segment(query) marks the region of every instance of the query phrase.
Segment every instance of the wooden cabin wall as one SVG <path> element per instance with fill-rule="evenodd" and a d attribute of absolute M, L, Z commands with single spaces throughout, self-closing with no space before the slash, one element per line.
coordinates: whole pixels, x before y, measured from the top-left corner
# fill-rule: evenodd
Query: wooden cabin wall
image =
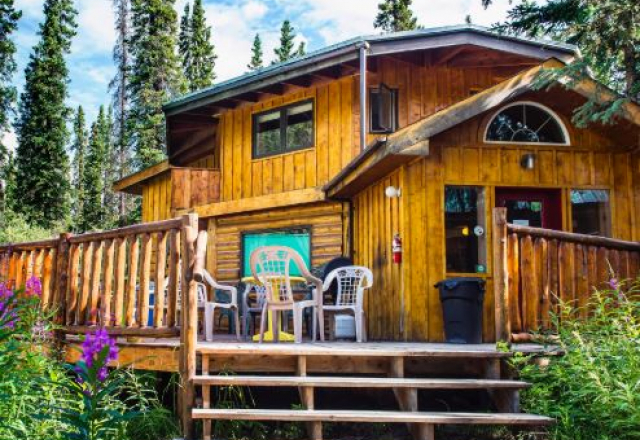
<path fill-rule="evenodd" d="M 210 272 L 216 274 L 218 281 L 233 284 L 237 283 L 241 277 L 241 236 L 243 232 L 259 231 L 297 227 L 309 227 L 311 234 L 311 266 L 315 267 L 345 253 L 347 245 L 346 228 L 348 216 L 347 206 L 340 203 L 331 202 L 281 209 L 269 210 L 247 214 L 208 218 L 209 245 L 207 255 L 207 267 Z"/>
<path fill-rule="evenodd" d="M 320 186 L 336 174 L 359 152 L 353 118 L 355 77 L 349 76 L 329 83 L 296 91 L 287 95 L 226 112 L 222 115 L 221 126 L 221 137 L 222 202 Z M 304 99 L 314 99 L 316 147 L 308 149 L 259 159 L 252 159 L 252 114 Z"/>
<path fill-rule="evenodd" d="M 171 185 L 171 178 L 170 173 L 165 173 L 151 179 L 144 183 L 142 195 L 142 222 L 150 222 L 168 219 L 172 217 L 171 208 L 171 200 L 172 196 Z"/>
<path fill-rule="evenodd" d="M 360 152 L 359 137 L 359 75 L 352 75 L 335 80 L 322 82 L 307 88 L 288 86 L 290 92 L 282 96 L 244 105 L 221 114 L 219 141 L 221 145 L 211 147 L 219 149 L 222 188 L 221 201 L 228 201 L 321 186 L 325 184 L 347 165 Z M 517 71 L 512 68 L 493 68 L 463 69 L 432 65 L 430 58 L 426 56 L 415 64 L 387 57 L 378 59 L 368 77 L 369 86 L 374 87 L 382 82 L 398 90 L 399 126 L 403 127 L 437 111 L 477 91 L 494 85 Z M 314 99 L 315 108 L 315 148 L 252 160 L 252 114 L 306 99 Z M 197 162 L 198 166 L 216 167 L 213 156 L 208 156 L 203 166 L 202 159 Z M 372 142 L 379 134 L 370 134 L 367 141 Z"/>
<path fill-rule="evenodd" d="M 390 174 L 354 197 L 354 255 L 356 263 L 371 267 L 376 277 L 374 287 L 368 294 L 367 307 L 369 331 L 372 338 L 401 340 L 442 341 L 444 336 L 439 293 L 434 284 L 448 276 L 445 266 L 444 187 L 448 185 L 476 185 L 485 187 L 486 219 L 486 242 L 489 250 L 492 242 L 491 210 L 495 204 L 495 188 L 499 186 L 558 188 L 562 191 L 563 229 L 571 231 L 570 189 L 608 189 L 611 197 L 613 238 L 640 241 L 640 154 L 613 144 L 617 142 L 595 130 L 581 130 L 569 126 L 572 146 L 521 146 L 486 144 L 481 141 L 487 119 L 485 114 L 431 139 L 429 157 L 418 159 Z M 484 306 L 483 338 L 486 342 L 495 341 L 492 266 L 492 251 L 487 253 L 487 274 L 468 274 L 485 278 L 487 282 Z M 401 269 L 391 263 L 391 240 L 394 232 L 399 232 L 403 240 L 403 261 Z M 536 153 L 537 162 L 533 170 L 524 170 L 519 166 L 522 153 Z M 383 191 L 389 184 L 402 189 L 399 201 L 386 198 Z M 402 321 L 404 332 L 398 329 Z M 569 116 L 561 115 L 568 123 Z M 397 309 L 404 303 L 404 310 Z"/>

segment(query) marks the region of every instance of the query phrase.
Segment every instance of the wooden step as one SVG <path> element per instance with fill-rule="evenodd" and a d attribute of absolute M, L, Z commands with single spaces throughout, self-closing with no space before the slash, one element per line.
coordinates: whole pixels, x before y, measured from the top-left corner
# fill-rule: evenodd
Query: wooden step
<path fill-rule="evenodd" d="M 272 421 L 311 422 L 351 422 L 374 423 L 414 423 L 440 425 L 446 424 L 485 425 L 548 425 L 554 423 L 553 419 L 547 417 L 529 414 L 489 413 L 424 412 L 380 411 L 332 410 L 283 410 L 261 409 L 193 409 L 192 414 L 194 419 L 223 420 Z"/>
<path fill-rule="evenodd" d="M 521 389 L 530 386 L 526 382 L 511 380 L 472 379 L 409 378 L 361 377 L 306 376 L 271 376 L 203 375 L 194 377 L 194 383 L 198 385 L 219 386 L 252 386 L 275 387 L 298 387 L 302 386 L 334 388 L 405 388 L 438 389 Z"/>
<path fill-rule="evenodd" d="M 470 358 L 481 359 L 498 359 L 512 356 L 511 353 L 496 350 L 495 344 L 448 344 L 444 343 L 372 342 L 361 343 L 339 342 L 304 342 L 300 344 L 282 343 L 267 343 L 259 344 L 247 342 L 212 342 L 198 341 L 196 348 L 197 354 L 208 355 L 259 356 L 331 356 L 368 357 L 416 357 L 459 358 L 466 360 Z"/>

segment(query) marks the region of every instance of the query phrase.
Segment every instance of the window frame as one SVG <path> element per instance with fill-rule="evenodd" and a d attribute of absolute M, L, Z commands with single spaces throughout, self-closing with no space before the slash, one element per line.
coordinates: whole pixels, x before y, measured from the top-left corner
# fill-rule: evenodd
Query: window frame
<path fill-rule="evenodd" d="M 276 228 L 266 228 L 251 230 L 245 230 L 240 233 L 240 264 L 239 268 L 240 278 L 241 279 L 247 276 L 252 276 L 252 274 L 244 275 L 245 257 L 245 241 L 244 240 L 246 235 L 253 235 L 274 233 L 274 234 L 278 233 L 293 234 L 302 231 L 307 233 L 309 237 L 309 260 L 308 269 L 312 271 L 313 253 L 313 234 L 312 225 L 302 225 L 300 226 L 295 226 Z"/>
<path fill-rule="evenodd" d="M 482 140 L 483 142 L 488 144 L 511 145 L 527 145 L 534 146 L 538 145 L 543 146 L 571 146 L 571 139 L 567 128 L 564 122 L 557 113 L 550 108 L 540 103 L 533 101 L 517 101 L 503 106 L 493 113 L 485 125 Z M 512 107 L 519 106 L 522 105 L 529 105 L 540 109 L 548 113 L 559 125 L 565 139 L 565 143 L 545 142 L 527 142 L 507 141 L 489 140 L 487 136 L 491 125 L 497 116 L 504 111 Z"/>
<path fill-rule="evenodd" d="M 485 272 L 468 272 L 456 270 L 449 270 L 447 266 L 447 239 L 446 235 L 447 227 L 447 212 L 446 207 L 443 203 L 442 210 L 442 223 L 444 239 L 443 240 L 444 247 L 443 269 L 447 277 L 458 276 L 469 276 L 479 278 L 487 278 L 491 277 L 492 265 L 490 254 L 491 238 L 490 234 L 491 222 L 489 203 L 489 196 L 494 197 L 494 194 L 489 194 L 490 187 L 484 185 L 455 183 L 445 183 L 442 188 L 443 202 L 446 202 L 446 191 L 447 187 L 456 188 L 473 188 L 481 191 L 483 200 L 482 209 L 477 210 L 478 217 L 483 219 L 483 224 L 484 232 L 481 237 L 477 237 L 478 241 L 478 251 L 483 247 L 484 266 Z M 480 239 L 484 242 L 481 247 Z M 482 264 L 479 260 L 477 264 Z"/>
<path fill-rule="evenodd" d="M 398 130 L 399 126 L 399 88 L 393 88 L 381 82 L 378 86 L 368 88 L 368 111 L 369 115 L 368 120 L 368 132 L 372 134 L 391 134 Z M 392 127 L 388 130 L 373 130 L 373 111 L 372 105 L 373 101 L 372 96 L 375 93 L 379 93 L 382 87 L 385 87 L 391 91 L 393 96 L 392 123 Z"/>
<path fill-rule="evenodd" d="M 274 108 L 258 112 L 252 114 L 252 122 L 251 126 L 252 136 L 252 159 L 260 159 L 315 148 L 316 141 L 315 137 L 316 131 L 316 122 L 315 101 L 312 97 L 304 100 L 298 101 Z M 287 126 L 286 122 L 287 114 L 287 110 L 291 108 L 300 106 L 311 103 L 312 120 L 311 135 L 312 140 L 311 145 L 292 149 L 287 149 Z M 280 150 L 270 153 L 258 154 L 258 129 L 257 119 L 261 116 L 268 114 L 279 112 L 280 130 Z"/>
<path fill-rule="evenodd" d="M 573 203 L 573 191 L 597 191 L 606 193 L 607 199 L 606 203 L 607 205 L 607 221 L 605 225 L 606 229 L 607 229 L 603 235 L 591 235 L 598 237 L 613 238 L 613 210 L 612 189 L 607 187 L 581 187 L 577 186 L 568 188 L 568 193 L 567 197 L 569 201 L 570 232 L 575 233 L 579 233 L 575 231 L 574 224 L 575 217 L 574 214 L 574 206 L 577 205 Z M 584 232 L 580 233 L 584 234 Z"/>

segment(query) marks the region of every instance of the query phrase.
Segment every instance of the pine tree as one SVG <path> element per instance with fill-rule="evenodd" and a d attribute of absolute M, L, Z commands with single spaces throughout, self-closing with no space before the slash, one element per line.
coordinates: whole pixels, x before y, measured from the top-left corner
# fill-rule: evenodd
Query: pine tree
<path fill-rule="evenodd" d="M 413 16 L 411 9 L 412 0 L 385 0 L 378 5 L 378 13 L 374 22 L 374 27 L 380 29 L 384 32 L 393 32 L 413 30 L 419 28 L 417 24 L 417 18 Z"/>
<path fill-rule="evenodd" d="M 251 51 L 252 55 L 251 60 L 247 67 L 249 70 L 253 71 L 261 69 L 263 66 L 263 55 L 262 42 L 259 34 L 256 34 L 253 43 Z"/>
<path fill-rule="evenodd" d="M 44 6 L 44 20 L 39 29 L 40 41 L 34 48 L 25 72 L 26 81 L 19 105 L 20 118 L 17 124 L 18 144 L 16 152 L 16 193 L 20 195 L 20 203 L 15 204 L 17 211 L 25 215 L 28 222 L 48 228 L 67 217 L 69 212 L 69 160 L 65 149 L 69 135 L 66 124 L 70 111 L 65 104 L 67 94 L 68 72 L 65 56 L 70 50 L 72 38 L 75 34 L 76 24 L 75 20 L 76 14 L 72 0 L 46 0 Z"/>
<path fill-rule="evenodd" d="M 189 38 L 188 48 L 181 48 L 183 57 L 183 65 L 188 86 L 190 91 L 198 90 L 210 86 L 213 82 L 215 78 L 214 68 L 216 58 L 215 49 L 211 41 L 211 27 L 207 26 L 204 8 L 201 0 L 195 0 L 192 14 L 187 27 Z M 181 37 L 182 35 L 182 25 L 181 27 Z"/>
<path fill-rule="evenodd" d="M 113 183 L 119 178 L 116 159 L 117 155 L 116 145 L 114 135 L 114 127 L 113 110 L 110 105 L 100 127 L 100 131 L 104 148 L 102 169 L 103 175 L 103 196 L 104 216 L 102 228 L 106 229 L 117 226 L 119 222 L 118 207 L 118 196 L 113 190 Z"/>
<path fill-rule="evenodd" d="M 85 190 L 85 197 L 80 218 L 79 227 L 80 231 L 86 231 L 100 229 L 104 218 L 103 201 L 103 183 L 102 175 L 104 160 L 104 154 L 105 150 L 103 141 L 103 133 L 101 133 L 101 127 L 104 123 L 104 112 L 102 106 L 98 118 L 92 125 L 89 146 L 87 151 L 86 162 L 82 179 Z"/>
<path fill-rule="evenodd" d="M 297 48 L 295 56 L 298 57 L 304 56 L 306 53 L 306 45 L 304 41 L 302 41 L 301 43 L 300 41 L 298 48 Z"/>
<path fill-rule="evenodd" d="M 138 168 L 143 168 L 159 162 L 165 157 L 166 147 L 165 121 L 161 105 L 175 95 L 182 92 L 184 82 L 181 75 L 180 62 L 175 50 L 177 39 L 177 15 L 174 9 L 174 0 L 132 0 L 132 30 L 130 42 L 131 54 L 133 59 L 129 87 L 131 106 L 129 121 L 131 129 L 131 144 L 135 150 L 135 162 Z"/>
<path fill-rule="evenodd" d="M 115 12 L 115 28 L 117 36 L 113 51 L 113 58 L 117 72 L 109 85 L 112 92 L 112 102 L 114 113 L 113 117 L 114 155 L 114 161 L 116 165 L 117 178 L 120 179 L 131 173 L 130 127 L 127 123 L 129 115 L 129 89 L 131 62 L 130 50 L 131 16 L 131 7 L 130 0 L 112 0 Z M 119 223 L 123 224 L 129 213 L 133 208 L 132 197 L 121 192 L 117 194 L 118 202 L 118 211 Z"/>
<path fill-rule="evenodd" d="M 14 6 L 14 0 L 0 0 L 0 139 L 10 128 L 10 118 L 14 111 L 14 106 L 16 98 L 16 88 L 12 80 L 17 67 L 15 60 L 16 46 L 11 37 L 17 28 L 17 23 L 21 16 L 21 12 L 16 10 Z M 6 158 L 6 147 L 0 143 L 0 166 L 4 165 Z"/>
<path fill-rule="evenodd" d="M 72 170 L 71 176 L 72 180 L 72 200 L 73 198 L 72 213 L 74 218 L 82 214 L 82 206 L 84 202 L 84 191 L 83 180 L 85 161 L 85 157 L 87 146 L 87 133 L 85 125 L 85 114 L 82 106 L 79 106 L 74 119 L 73 128 L 74 139 L 71 147 L 71 151 L 73 155 Z"/>
<path fill-rule="evenodd" d="M 191 53 L 190 49 L 191 39 L 191 20 L 190 3 L 187 2 L 184 7 L 183 13 L 180 22 L 178 41 L 178 52 L 184 73 L 191 62 Z"/>
<path fill-rule="evenodd" d="M 283 23 L 281 28 L 280 45 L 278 48 L 274 49 L 274 52 L 277 58 L 274 61 L 274 63 L 286 61 L 290 59 L 294 56 L 294 40 L 296 36 L 294 29 L 291 25 L 289 20 L 285 20 Z"/>
<path fill-rule="evenodd" d="M 0 0 L 0 174 L 4 174 L 3 169 L 8 163 L 9 155 L 6 147 L 2 142 L 3 137 L 10 129 L 10 118 L 13 116 L 15 109 L 14 107 L 17 95 L 16 88 L 12 80 L 17 67 L 15 60 L 16 46 L 11 37 L 17 28 L 17 23 L 22 14 L 14 8 L 14 0 Z M 6 205 L 6 199 L 7 195 L 6 184 L 0 183 L 0 200 L 3 210 Z"/>

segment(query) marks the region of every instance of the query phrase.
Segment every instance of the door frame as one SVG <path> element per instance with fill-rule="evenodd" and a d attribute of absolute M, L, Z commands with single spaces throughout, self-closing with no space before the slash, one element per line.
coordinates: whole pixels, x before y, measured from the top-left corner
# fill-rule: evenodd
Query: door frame
<path fill-rule="evenodd" d="M 542 227 L 548 229 L 563 230 L 563 217 L 562 192 L 561 188 L 518 187 L 509 186 L 495 186 L 495 198 L 494 207 L 503 207 L 505 200 L 541 201 L 543 205 L 542 220 Z M 553 209 L 544 209 L 550 205 Z M 557 215 L 554 214 L 553 210 L 557 211 Z"/>

